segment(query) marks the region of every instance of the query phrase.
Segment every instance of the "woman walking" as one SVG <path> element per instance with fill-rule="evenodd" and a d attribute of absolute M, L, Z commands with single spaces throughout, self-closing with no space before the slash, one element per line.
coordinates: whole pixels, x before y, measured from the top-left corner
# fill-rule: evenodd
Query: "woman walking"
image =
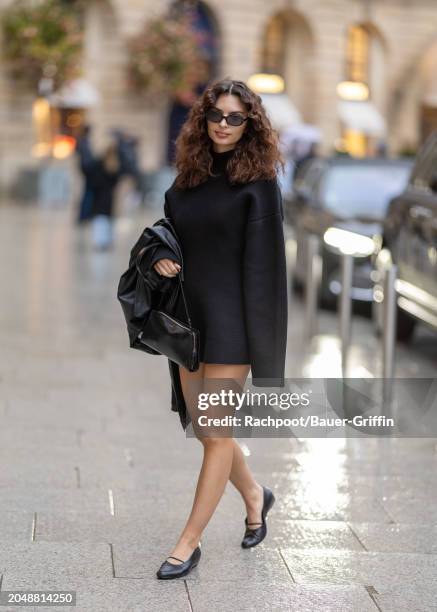
<path fill-rule="evenodd" d="M 198 422 L 197 394 L 223 388 L 223 379 L 242 390 L 250 369 L 255 386 L 263 386 L 263 380 L 276 381 L 283 385 L 287 330 L 287 293 L 282 202 L 277 180 L 277 169 L 283 162 L 279 151 L 277 134 L 272 128 L 259 97 L 241 81 L 224 79 L 209 86 L 192 108 L 176 142 L 176 179 L 165 195 L 165 215 L 172 221 L 182 248 L 185 275 L 184 288 L 193 325 L 200 330 L 199 369 L 192 373 L 179 365 L 180 381 L 187 409 L 196 435 L 203 445 L 204 455 L 191 512 L 177 543 L 157 572 L 158 579 L 171 579 L 186 575 L 200 560 L 200 539 L 220 500 L 229 479 L 241 494 L 247 511 L 242 546 L 247 549 L 260 543 L 267 534 L 266 517 L 275 500 L 271 489 L 258 483 L 247 465 L 243 452 L 231 433 L 210 429 L 204 436 Z M 172 252 L 161 246 L 150 263 L 159 274 L 173 278 L 181 270 Z M 223 416 L 230 409 L 221 406 L 208 408 L 207 416 Z M 185 319 L 182 307 L 179 319 Z"/>

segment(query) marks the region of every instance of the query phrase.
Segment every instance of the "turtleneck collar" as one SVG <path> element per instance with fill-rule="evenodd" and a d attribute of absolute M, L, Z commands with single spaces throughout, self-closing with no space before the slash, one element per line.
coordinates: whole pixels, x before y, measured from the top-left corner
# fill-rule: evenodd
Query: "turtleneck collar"
<path fill-rule="evenodd" d="M 222 152 L 218 152 L 211 148 L 211 153 L 213 160 L 213 173 L 219 172 L 223 172 L 226 168 L 227 162 L 233 155 L 235 151 L 235 148 Z"/>

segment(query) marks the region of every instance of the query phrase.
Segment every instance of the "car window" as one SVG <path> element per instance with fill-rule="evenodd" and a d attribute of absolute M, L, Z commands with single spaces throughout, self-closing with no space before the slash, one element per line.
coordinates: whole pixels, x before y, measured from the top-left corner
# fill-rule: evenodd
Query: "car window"
<path fill-rule="evenodd" d="M 354 217 L 362 217 L 376 219 L 382 218 L 385 214 L 390 199 L 402 192 L 408 181 L 411 168 L 409 164 L 354 164 L 334 165 L 324 174 L 319 187 L 319 197 L 322 207 L 339 217 L 347 218 Z"/>
<path fill-rule="evenodd" d="M 412 172 L 410 181 L 415 187 L 426 190 L 431 190 L 435 191 L 437 162 L 437 134 L 433 133 L 427 140 L 420 150 L 416 158 L 415 164 Z"/>
<path fill-rule="evenodd" d="M 309 194 L 314 190 L 317 180 L 320 176 L 325 166 L 325 162 L 319 159 L 314 159 L 304 163 L 299 173 L 296 174 L 295 179 L 294 186 L 297 191 L 303 191 Z"/>

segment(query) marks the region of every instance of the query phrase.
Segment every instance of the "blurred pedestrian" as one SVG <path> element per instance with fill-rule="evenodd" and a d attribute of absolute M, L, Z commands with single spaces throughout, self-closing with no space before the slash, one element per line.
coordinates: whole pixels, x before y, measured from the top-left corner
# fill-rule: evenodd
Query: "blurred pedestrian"
<path fill-rule="evenodd" d="M 386 141 L 382 139 L 377 142 L 376 147 L 376 156 L 382 158 L 387 158 L 388 156 L 388 145 Z"/>
<path fill-rule="evenodd" d="M 280 136 L 280 148 L 282 153 L 286 160 L 285 173 L 281 178 L 281 187 L 284 195 L 290 197 L 293 190 L 293 184 L 297 177 L 299 172 L 307 161 L 317 156 L 317 146 L 321 140 L 321 132 L 315 125 L 300 123 L 302 124 L 290 125 L 282 129 Z"/>
<path fill-rule="evenodd" d="M 316 157 L 317 157 L 317 143 L 305 143 L 306 147 L 302 147 L 300 155 L 296 156 L 294 177 L 297 178 L 302 169 L 306 163 Z"/>
<path fill-rule="evenodd" d="M 113 244 L 114 191 L 122 174 L 122 169 L 117 146 L 115 143 L 111 143 L 106 149 L 103 155 L 95 161 L 92 167 L 90 178 L 92 188 L 94 193 L 92 208 L 92 237 L 94 246 L 98 249 L 103 250 L 110 248 Z"/>
<path fill-rule="evenodd" d="M 121 175 L 131 177 L 133 187 L 132 191 L 128 196 L 128 203 L 134 208 L 143 203 L 144 199 L 143 176 L 139 166 L 139 157 L 138 152 L 139 138 L 117 128 L 111 131 L 112 136 L 114 137 L 117 143 L 117 149 L 120 161 L 121 169 Z"/>
<path fill-rule="evenodd" d="M 90 176 L 93 170 L 95 159 L 94 155 L 92 151 L 90 138 L 92 127 L 88 124 L 84 124 L 82 131 L 77 140 L 75 151 L 79 159 L 80 169 L 84 180 L 83 183 L 81 199 L 79 200 L 77 223 L 80 224 L 90 219 L 93 200 L 93 192 L 91 184 Z"/>

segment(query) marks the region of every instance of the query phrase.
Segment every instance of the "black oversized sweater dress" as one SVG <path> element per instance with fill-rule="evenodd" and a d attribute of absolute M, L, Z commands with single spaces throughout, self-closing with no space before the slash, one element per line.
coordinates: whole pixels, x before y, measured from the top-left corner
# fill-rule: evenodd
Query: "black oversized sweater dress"
<path fill-rule="evenodd" d="M 193 326 L 200 330 L 199 360 L 206 363 L 223 364 L 250 364 L 253 384 L 283 386 L 287 333 L 287 290 L 282 201 L 277 179 L 231 185 L 227 178 L 226 165 L 234 150 L 222 153 L 213 152 L 213 174 L 204 183 L 189 189 L 176 189 L 174 183 L 165 193 L 164 214 L 172 221 L 182 248 L 185 275 L 184 290 Z M 151 265 L 164 256 L 175 260 L 174 253 L 161 246 L 154 255 Z M 178 299 L 175 315 L 186 322 L 182 299 Z"/>

